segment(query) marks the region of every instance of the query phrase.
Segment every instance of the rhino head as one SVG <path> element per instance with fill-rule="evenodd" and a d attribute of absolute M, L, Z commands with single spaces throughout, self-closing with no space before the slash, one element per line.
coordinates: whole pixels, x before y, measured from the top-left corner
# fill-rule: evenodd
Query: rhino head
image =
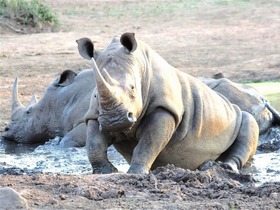
<path fill-rule="evenodd" d="M 36 143 L 40 142 L 47 133 L 45 133 L 42 129 L 39 133 L 35 131 L 39 129 L 39 125 L 36 121 L 36 116 L 33 114 L 36 114 L 37 104 L 38 103 L 36 98 L 34 94 L 29 104 L 26 107 L 22 105 L 22 104 L 19 99 L 18 94 L 18 78 L 16 78 L 13 85 L 12 96 L 12 111 L 11 120 L 10 122 L 5 129 L 3 136 L 4 140 L 10 140 L 14 141 L 18 143 Z"/>
<path fill-rule="evenodd" d="M 29 144 L 39 143 L 43 143 L 50 139 L 58 135 L 61 129 L 59 128 L 60 124 L 59 116 L 60 114 L 54 114 L 57 113 L 62 112 L 56 101 L 54 97 L 56 89 L 61 86 L 68 85 L 75 76 L 75 73 L 69 70 L 66 70 L 61 74 L 59 78 L 50 85 L 42 99 L 38 102 L 34 94 L 31 100 L 27 106 L 23 106 L 19 99 L 18 92 L 18 79 L 16 78 L 13 85 L 12 94 L 12 111 L 10 123 L 6 126 L 5 131 L 2 137 L 6 140 L 10 140 L 18 143 Z"/>
<path fill-rule="evenodd" d="M 77 40 L 79 52 L 82 57 L 89 60 L 92 60 L 93 64 L 93 69 L 96 81 L 96 89 L 92 97 L 95 97 L 97 101 L 99 114 L 98 119 L 100 131 L 120 131 L 124 129 L 128 129 L 134 125 L 141 114 L 143 106 L 142 103 L 140 73 L 141 72 L 137 71 L 138 63 L 133 54 L 137 47 L 137 43 L 133 33 L 126 33 L 121 36 L 120 40 L 115 37 L 108 47 L 100 53 L 96 61 L 93 58 L 94 47 L 92 42 L 89 38 L 84 38 Z"/>

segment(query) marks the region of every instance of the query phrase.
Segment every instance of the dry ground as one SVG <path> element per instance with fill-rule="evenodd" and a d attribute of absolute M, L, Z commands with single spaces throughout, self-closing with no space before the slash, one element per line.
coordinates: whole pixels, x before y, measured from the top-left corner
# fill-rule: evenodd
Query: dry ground
<path fill-rule="evenodd" d="M 5 27 L 2 18 L 0 22 L 1 35 L 0 43 L 0 133 L 4 128 L 10 118 L 10 99 L 12 83 L 16 76 L 20 77 L 19 86 L 21 100 L 25 105 L 29 101 L 33 93 L 41 97 L 47 85 L 61 72 L 66 69 L 71 69 L 77 71 L 88 67 L 87 63 L 78 54 L 75 40 L 82 37 L 89 37 L 95 41 L 96 49 L 102 49 L 109 43 L 114 35 L 129 31 L 135 32 L 136 36 L 147 43 L 175 67 L 195 76 L 210 76 L 217 72 L 222 71 L 225 76 L 235 81 L 280 80 L 280 32 L 280 2 L 263 0 L 247 1 L 241 0 L 233 1 L 213 0 L 197 1 L 193 0 L 185 1 L 112 1 L 47 0 L 58 14 L 61 22 L 61 28 L 59 32 L 52 33 L 24 34 L 15 33 Z M 216 182 L 211 188 L 208 182 L 203 182 L 194 181 L 192 185 L 186 185 L 184 181 L 176 181 L 168 179 L 157 180 L 158 188 L 150 177 L 142 177 L 134 176 L 126 182 L 125 175 L 107 176 L 60 176 L 35 175 L 31 176 L 1 176 L 0 186 L 10 186 L 21 191 L 22 195 L 27 198 L 33 208 L 89 209 L 98 208 L 156 208 L 167 209 L 204 208 L 223 209 L 246 208 L 254 209 L 265 208 L 280 208 L 279 199 L 279 183 L 267 185 L 261 188 L 248 187 L 248 191 L 237 183 L 234 187 L 229 183 L 233 181 L 229 179 L 222 180 L 220 185 L 216 178 L 210 178 Z M 88 192 L 87 196 L 81 195 L 81 190 Z M 105 195 L 109 188 L 113 191 Z M 175 168 L 170 173 L 177 173 Z"/>

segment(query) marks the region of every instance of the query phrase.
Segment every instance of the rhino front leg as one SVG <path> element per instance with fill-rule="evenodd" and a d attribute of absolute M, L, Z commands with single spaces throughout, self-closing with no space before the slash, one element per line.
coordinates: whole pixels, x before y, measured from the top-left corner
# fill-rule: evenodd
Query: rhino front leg
<path fill-rule="evenodd" d="M 224 167 L 235 171 L 238 172 L 238 169 L 245 165 L 246 162 L 255 154 L 257 147 L 259 134 L 259 130 L 258 125 L 253 117 L 253 116 L 246 112 L 242 112 L 242 121 L 241 126 L 239 132 L 235 141 L 228 150 L 224 153 L 223 152 L 222 158 L 218 158 L 225 163 L 221 166 L 225 166 Z"/>
<path fill-rule="evenodd" d="M 133 152 L 130 167 L 128 173 L 144 174 L 148 173 L 153 163 L 159 154 L 165 147 L 171 138 L 172 134 L 174 133 L 175 127 L 175 121 L 173 116 L 168 112 L 162 109 L 158 109 L 153 113 L 143 122 L 141 127 L 137 130 L 137 137 L 139 141 Z"/>
<path fill-rule="evenodd" d="M 99 131 L 99 123 L 95 120 L 89 120 L 87 126 L 87 136 L 86 145 L 87 153 L 88 157 L 93 169 L 93 173 L 96 174 L 105 174 L 115 172 L 117 172 L 117 170 L 109 161 L 107 155 L 108 144 L 104 134 Z"/>
<path fill-rule="evenodd" d="M 64 148 L 75 147 L 81 147 L 85 146 L 86 142 L 86 124 L 84 123 L 82 123 L 80 124 L 72 129 L 72 130 L 65 135 L 60 142 L 60 146 Z"/>

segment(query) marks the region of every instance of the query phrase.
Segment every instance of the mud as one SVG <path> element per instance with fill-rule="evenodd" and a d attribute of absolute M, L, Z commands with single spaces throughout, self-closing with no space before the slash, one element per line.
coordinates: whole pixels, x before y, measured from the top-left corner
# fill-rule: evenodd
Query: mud
<path fill-rule="evenodd" d="M 255 187 L 250 176 L 244 175 L 238 175 L 217 166 L 205 172 L 192 171 L 181 169 L 171 165 L 159 168 L 148 175 L 117 174 L 109 175 L 44 175 L 40 174 L 16 176 L 1 176 L 0 186 L 9 186 L 19 191 L 21 195 L 27 199 L 30 207 L 34 209 L 99 209 L 174 209 L 249 209 L 272 209 L 280 208 L 280 183 L 266 183 L 259 187 Z M 21 188 L 25 185 L 25 189 Z"/>

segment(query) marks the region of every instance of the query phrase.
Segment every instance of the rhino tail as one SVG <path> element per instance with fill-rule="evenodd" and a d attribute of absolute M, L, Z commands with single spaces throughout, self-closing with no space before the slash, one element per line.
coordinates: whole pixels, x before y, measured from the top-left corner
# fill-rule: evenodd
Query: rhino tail
<path fill-rule="evenodd" d="M 266 100 L 265 101 L 264 99 L 265 105 L 267 108 L 272 114 L 274 118 L 274 122 L 278 125 L 280 125 L 280 113 Z"/>

